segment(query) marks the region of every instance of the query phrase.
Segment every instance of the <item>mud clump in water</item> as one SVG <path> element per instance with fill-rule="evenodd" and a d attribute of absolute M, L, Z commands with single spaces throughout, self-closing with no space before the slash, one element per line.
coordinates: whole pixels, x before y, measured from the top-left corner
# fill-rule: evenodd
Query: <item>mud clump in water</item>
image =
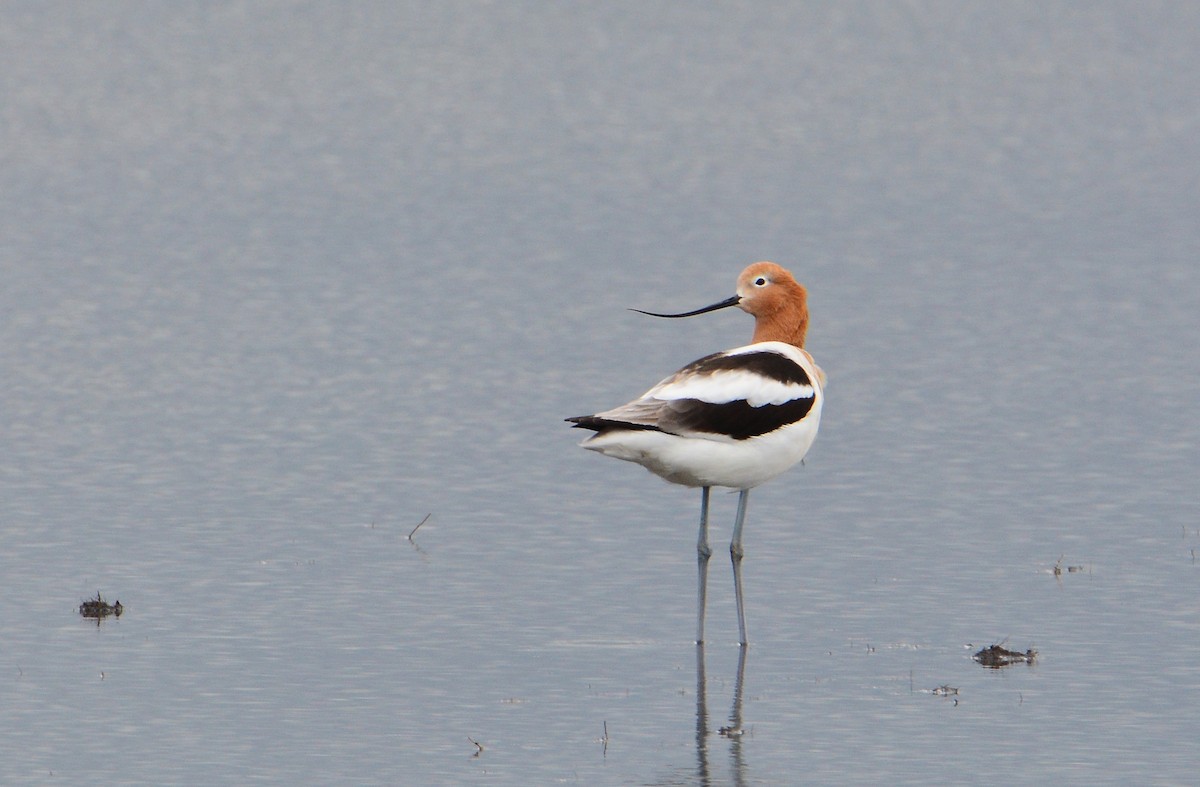
<path fill-rule="evenodd" d="M 100 621 L 110 616 L 120 617 L 123 612 L 123 606 L 119 600 L 112 604 L 107 603 L 98 591 L 95 598 L 84 600 L 79 607 L 79 614 L 84 617 L 97 619 L 97 626 Z"/>
<path fill-rule="evenodd" d="M 989 668 L 997 669 L 1020 663 L 1032 664 L 1036 660 L 1037 652 L 1032 649 L 1022 652 L 1009 650 L 998 644 L 983 648 L 974 654 L 973 658 L 982 665 Z"/>

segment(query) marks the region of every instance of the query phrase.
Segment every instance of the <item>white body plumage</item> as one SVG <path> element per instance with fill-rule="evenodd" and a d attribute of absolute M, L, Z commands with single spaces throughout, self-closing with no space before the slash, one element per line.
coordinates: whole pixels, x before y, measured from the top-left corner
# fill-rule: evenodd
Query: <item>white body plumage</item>
<path fill-rule="evenodd" d="M 694 487 L 717 486 L 746 490 L 773 479 L 803 459 L 817 435 L 823 400 L 824 376 L 806 351 L 780 341 L 755 343 L 702 358 L 655 385 L 640 398 L 611 410 L 574 420 L 579 426 L 598 430 L 580 444 L 584 448 L 641 465 L 670 482 Z"/>

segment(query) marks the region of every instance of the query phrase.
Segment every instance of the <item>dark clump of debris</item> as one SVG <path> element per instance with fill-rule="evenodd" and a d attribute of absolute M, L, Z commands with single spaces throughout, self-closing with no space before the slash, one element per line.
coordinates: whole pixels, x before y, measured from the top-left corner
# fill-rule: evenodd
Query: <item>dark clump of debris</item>
<path fill-rule="evenodd" d="M 1009 650 L 998 644 L 993 644 L 978 651 L 973 657 L 977 662 L 986 667 L 997 669 L 1020 663 L 1032 664 L 1038 653 L 1032 649 L 1022 652 Z"/>
<path fill-rule="evenodd" d="M 1060 577 L 1063 573 L 1067 573 L 1071 574 L 1076 573 L 1081 573 L 1085 571 L 1085 566 L 1081 565 L 1073 565 L 1063 566 L 1062 563 L 1065 555 L 1060 555 L 1060 557 L 1051 571 L 1056 577 Z"/>
<path fill-rule="evenodd" d="M 112 604 L 107 603 L 98 591 L 95 598 L 84 600 L 79 606 L 79 614 L 84 617 L 96 619 L 98 625 L 100 620 L 112 616 L 120 617 L 123 611 L 123 606 L 119 600 Z"/>

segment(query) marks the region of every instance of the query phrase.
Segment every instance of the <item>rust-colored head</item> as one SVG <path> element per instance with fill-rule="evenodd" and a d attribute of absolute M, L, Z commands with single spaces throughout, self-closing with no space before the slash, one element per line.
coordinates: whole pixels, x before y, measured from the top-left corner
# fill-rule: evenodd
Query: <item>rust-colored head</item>
<path fill-rule="evenodd" d="M 747 267 L 740 275 L 737 283 L 738 307 L 755 317 L 756 323 L 753 342 L 782 341 L 803 349 L 808 325 L 807 291 L 787 270 L 772 262 L 757 262 Z"/>
<path fill-rule="evenodd" d="M 803 349 L 808 324 L 807 291 L 786 269 L 772 262 L 764 262 L 751 264 L 738 277 L 737 294 L 717 303 L 688 312 L 676 314 L 665 314 L 634 310 L 652 316 L 675 318 L 692 316 L 720 309 L 736 306 L 757 318 L 752 342 L 781 341 Z"/>

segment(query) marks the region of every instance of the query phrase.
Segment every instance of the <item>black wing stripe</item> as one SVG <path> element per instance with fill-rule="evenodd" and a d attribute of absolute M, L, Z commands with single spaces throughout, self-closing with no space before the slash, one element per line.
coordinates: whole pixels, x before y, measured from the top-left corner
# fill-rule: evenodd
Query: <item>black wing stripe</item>
<path fill-rule="evenodd" d="M 699 432 L 724 435 L 741 440 L 763 435 L 797 422 L 807 416 L 815 401 L 812 397 L 792 399 L 784 404 L 752 407 L 744 400 L 715 404 L 692 399 L 679 400 L 671 403 L 670 413 L 660 420 L 661 431 L 682 434 Z"/>

